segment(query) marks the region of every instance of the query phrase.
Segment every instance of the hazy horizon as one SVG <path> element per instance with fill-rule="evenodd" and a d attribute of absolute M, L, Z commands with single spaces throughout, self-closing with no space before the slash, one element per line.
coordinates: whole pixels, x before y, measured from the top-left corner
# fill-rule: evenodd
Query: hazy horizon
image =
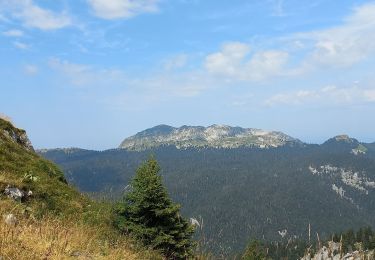
<path fill-rule="evenodd" d="M 342 1 L 339 5 L 327 0 L 302 1 L 288 0 L 247 1 L 143 0 L 136 3 L 128 0 L 82 0 L 76 1 L 0 0 L 0 85 L 1 99 L 0 112 L 10 117 L 18 127 L 26 129 L 35 148 L 79 147 L 88 149 L 103 150 L 117 147 L 123 139 L 151 127 L 161 124 L 174 126 L 223 124 L 251 128 L 279 131 L 308 143 L 321 143 L 336 135 L 345 134 L 364 142 L 374 142 L 375 122 L 372 118 L 375 113 L 375 11 L 375 1 L 352 0 Z"/>

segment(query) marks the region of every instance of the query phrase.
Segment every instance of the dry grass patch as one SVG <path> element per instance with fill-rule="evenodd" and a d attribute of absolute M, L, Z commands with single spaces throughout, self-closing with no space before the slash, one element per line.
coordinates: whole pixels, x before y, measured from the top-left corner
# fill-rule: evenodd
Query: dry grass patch
<path fill-rule="evenodd" d="M 5 260 L 12 259 L 97 259 L 154 259 L 159 257 L 146 254 L 148 252 L 136 253 L 132 246 L 131 242 L 124 237 L 112 234 L 109 237 L 107 232 L 104 227 L 91 227 L 74 221 L 74 219 L 66 220 L 61 220 L 51 217 L 46 217 L 39 220 L 23 217 L 15 213 L 14 214 L 18 220 L 18 224 L 14 226 L 9 225 L 5 223 L 4 217 L 9 211 L 4 211 L 2 206 L 0 209 L 1 218 L 0 225 L 0 256 Z"/>

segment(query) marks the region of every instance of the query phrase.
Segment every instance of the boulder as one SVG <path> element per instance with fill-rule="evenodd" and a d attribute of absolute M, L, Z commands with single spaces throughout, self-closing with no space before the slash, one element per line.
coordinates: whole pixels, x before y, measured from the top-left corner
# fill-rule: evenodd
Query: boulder
<path fill-rule="evenodd" d="M 8 197 L 17 201 L 23 201 L 28 198 L 33 196 L 33 192 L 31 190 L 27 191 L 22 190 L 16 187 L 12 187 L 9 185 L 5 188 L 4 193 L 7 197 Z"/>
<path fill-rule="evenodd" d="M 20 201 L 21 200 L 25 197 L 25 193 L 21 190 L 20 189 L 15 187 L 11 187 L 8 185 L 4 191 L 4 194 L 10 198 Z"/>

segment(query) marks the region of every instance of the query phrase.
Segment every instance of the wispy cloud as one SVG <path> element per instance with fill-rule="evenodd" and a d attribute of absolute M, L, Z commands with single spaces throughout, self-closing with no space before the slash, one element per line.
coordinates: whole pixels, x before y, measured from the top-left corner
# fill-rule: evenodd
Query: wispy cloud
<path fill-rule="evenodd" d="M 208 89 L 206 88 L 213 85 L 208 78 L 192 73 L 177 74 L 172 75 L 166 74 L 150 75 L 144 78 L 135 78 L 129 79 L 123 84 L 123 88 L 113 93 L 113 92 L 101 98 L 107 106 L 119 110 L 147 110 L 154 106 L 173 101 L 184 99 L 192 99 Z"/>
<path fill-rule="evenodd" d="M 232 98 L 232 100 L 229 105 L 233 107 L 244 107 L 248 106 L 252 103 L 254 103 L 254 94 L 252 93 L 242 93 L 241 95 L 237 95 Z"/>
<path fill-rule="evenodd" d="M 1 34 L 8 37 L 21 37 L 25 34 L 24 33 L 23 31 L 14 29 L 15 30 L 11 30 L 5 31 Z"/>
<path fill-rule="evenodd" d="M 24 50 L 26 50 L 30 48 L 30 45 L 24 43 L 22 42 L 17 41 L 13 42 L 13 44 L 16 48 Z"/>
<path fill-rule="evenodd" d="M 323 103 L 350 104 L 360 102 L 373 102 L 375 98 L 375 91 L 371 88 L 329 86 L 319 89 L 311 89 L 307 88 L 290 92 L 285 82 L 299 76 L 313 77 L 328 67 L 335 69 L 339 72 L 343 66 L 355 65 L 372 56 L 375 52 L 375 21 L 370 17 L 375 17 L 375 4 L 367 4 L 354 9 L 352 14 L 343 20 L 342 25 L 314 31 L 296 33 L 287 37 L 276 37 L 270 40 L 276 43 L 272 47 L 262 48 L 261 41 L 253 45 L 246 42 L 226 42 L 210 53 L 200 53 L 194 60 L 195 67 L 192 69 L 190 57 L 195 54 L 183 53 L 168 57 L 157 63 L 159 67 L 146 68 L 142 76 L 136 75 L 131 75 L 120 69 L 106 69 L 84 64 L 80 64 L 58 59 L 51 59 L 49 63 L 50 67 L 57 71 L 67 79 L 72 85 L 81 86 L 92 86 L 107 88 L 115 86 L 116 91 L 109 93 L 107 97 L 111 96 L 119 104 L 124 104 L 129 97 L 141 99 L 147 96 L 147 103 L 176 98 L 191 98 L 214 89 L 235 87 L 251 91 L 254 96 L 262 91 L 256 89 L 264 83 L 271 83 L 280 78 L 284 81 L 283 85 L 286 90 L 273 95 L 263 102 L 256 100 L 266 106 L 287 105 L 293 105 L 313 103 Z M 125 2 L 91 0 L 90 4 L 94 7 L 94 2 L 99 6 L 108 4 L 109 11 L 115 6 Z M 251 96 L 244 98 L 236 99 L 232 105 L 237 106 L 243 106 L 255 99 Z M 120 18 L 119 14 L 108 14 L 108 19 Z M 157 1 L 152 1 L 148 3 L 156 6 Z"/>
<path fill-rule="evenodd" d="M 375 54 L 375 3 L 370 3 L 358 7 L 353 10 L 353 13 L 344 20 L 342 25 L 327 29 L 303 33 L 296 34 L 292 36 L 293 40 L 297 40 L 302 43 L 305 43 L 310 50 L 309 54 L 304 62 L 306 67 L 317 67 L 321 66 L 342 67 L 350 66 L 368 58 L 371 55 Z"/>
<path fill-rule="evenodd" d="M 164 68 L 160 68 L 157 72 L 146 74 L 141 76 L 131 75 L 122 70 L 114 69 L 104 69 L 89 65 L 73 63 L 68 61 L 55 58 L 51 58 L 48 63 L 49 67 L 58 73 L 67 84 L 67 85 L 79 87 L 82 93 L 86 96 L 94 97 L 95 101 L 117 110 L 141 110 L 147 107 L 180 98 L 192 98 L 200 94 L 210 88 L 216 85 L 213 78 L 207 77 L 206 73 L 197 71 L 172 73 Z"/>
<path fill-rule="evenodd" d="M 38 74 L 39 70 L 39 69 L 36 65 L 28 64 L 24 66 L 24 72 L 28 75 L 33 76 L 37 74 Z"/>
<path fill-rule="evenodd" d="M 56 58 L 51 58 L 48 63 L 51 68 L 58 72 L 66 78 L 72 84 L 76 86 L 89 87 L 108 87 L 112 85 L 117 86 L 126 82 L 126 78 L 125 74 L 122 70 L 112 69 L 99 69 L 88 65 L 80 64 L 73 63 L 65 60 L 61 60 Z"/>
<path fill-rule="evenodd" d="M 177 54 L 179 55 L 175 55 L 164 60 L 163 63 L 165 69 L 168 70 L 178 69 L 183 67 L 187 64 L 188 60 L 188 55 L 186 54 Z"/>
<path fill-rule="evenodd" d="M 283 105 L 292 106 L 296 105 L 317 104 L 330 104 L 328 105 L 337 104 L 341 105 L 346 104 L 356 104 L 366 102 L 375 102 L 375 88 L 361 88 L 357 86 L 342 88 L 332 85 L 330 86 L 326 86 L 317 90 L 299 90 L 294 92 L 280 93 L 272 96 L 266 100 L 265 100 L 264 104 L 268 106 Z"/>
<path fill-rule="evenodd" d="M 109 19 L 130 18 L 139 15 L 143 13 L 152 13 L 158 11 L 158 6 L 159 0 L 136 0 L 138 1 L 130 0 L 88 0 L 89 4 L 93 10 L 96 16 L 105 19 Z"/>
<path fill-rule="evenodd" d="M 340 69 L 348 67 L 369 59 L 375 55 L 375 3 L 370 3 L 354 8 L 352 14 L 343 19 L 342 25 L 319 30 L 295 33 L 289 36 L 277 37 L 266 41 L 276 43 L 274 49 L 251 49 L 250 45 L 244 42 L 231 42 L 223 44 L 220 50 L 214 53 L 207 55 L 204 62 L 204 67 L 208 72 L 225 78 L 229 81 L 263 81 L 282 76 L 285 77 L 293 77 L 302 75 L 329 68 L 336 69 Z M 283 1 L 272 1 L 277 6 L 282 6 Z M 257 46 L 262 45 L 259 41 Z"/>
<path fill-rule="evenodd" d="M 72 25 L 72 19 L 68 13 L 64 12 L 58 13 L 41 7 L 36 4 L 31 0 L 1 0 L 0 3 L 2 8 L 0 10 L 2 16 L 14 19 L 20 20 L 24 26 L 33 28 L 37 28 L 41 30 L 54 30 L 63 28 Z"/>
<path fill-rule="evenodd" d="M 287 15 L 284 9 L 284 0 L 272 0 L 271 3 L 273 7 L 272 14 L 273 16 L 282 17 L 286 16 Z"/>

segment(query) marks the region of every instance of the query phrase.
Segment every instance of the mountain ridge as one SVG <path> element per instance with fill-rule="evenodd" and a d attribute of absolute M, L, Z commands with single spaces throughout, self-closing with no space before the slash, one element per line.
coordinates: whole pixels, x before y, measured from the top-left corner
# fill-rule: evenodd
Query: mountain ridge
<path fill-rule="evenodd" d="M 130 141 L 135 145 L 142 145 L 140 140 L 147 141 L 138 149 L 113 149 L 99 152 L 79 149 L 46 150 L 42 155 L 60 165 L 63 169 L 67 180 L 83 192 L 99 197 L 108 195 L 112 199 L 120 198 L 138 164 L 144 160 L 152 153 L 162 166 L 162 174 L 172 198 L 182 205 L 182 214 L 188 217 L 201 218 L 205 221 L 204 234 L 209 242 L 203 247 L 218 254 L 239 250 L 245 246 L 249 237 L 277 241 L 295 237 L 306 238 L 306 229 L 309 225 L 322 237 L 329 237 L 332 232 L 374 224 L 375 200 L 375 152 L 373 144 L 367 144 L 345 135 L 334 136 L 322 144 L 308 144 L 291 137 L 299 145 L 293 146 L 279 142 L 280 146 L 270 146 L 262 148 L 258 145 L 240 146 L 236 148 L 217 145 L 229 140 L 233 142 L 233 136 L 248 134 L 252 137 L 244 140 L 255 142 L 260 138 L 275 132 L 276 140 L 287 140 L 279 132 L 215 125 L 206 127 L 198 126 L 194 127 L 184 126 L 177 128 L 166 125 L 160 125 L 138 133 Z M 284 239 L 279 233 L 286 229 L 288 234 Z M 210 139 L 213 145 L 206 145 Z"/>
<path fill-rule="evenodd" d="M 271 131 L 254 128 L 246 128 L 215 124 L 207 127 L 199 126 L 190 126 L 184 125 L 180 127 L 174 127 L 167 125 L 158 125 L 140 132 L 123 140 L 118 148 L 123 149 L 139 151 L 162 146 L 174 146 L 180 149 L 192 147 L 232 148 L 247 147 L 269 148 L 274 147 L 278 147 L 286 145 L 295 146 L 303 146 L 304 143 L 297 139 L 278 131 Z"/>
<path fill-rule="evenodd" d="M 206 249 L 216 253 L 232 252 L 243 248 L 250 237 L 277 241 L 294 237 L 306 238 L 306 230 L 310 223 L 314 233 L 318 232 L 320 237 L 329 237 L 332 232 L 371 225 L 374 221 L 375 199 L 375 153 L 371 152 L 355 155 L 348 149 L 334 149 L 320 145 L 309 145 L 305 147 L 279 147 L 270 149 L 246 148 L 231 149 L 199 148 L 178 149 L 172 146 L 162 147 L 144 151 L 129 151 L 125 149 L 108 150 L 101 152 L 89 151 L 84 154 L 67 154 L 62 151 L 48 152 L 42 155 L 59 164 L 64 170 L 67 180 L 79 188 L 82 192 L 108 194 L 113 198 L 121 198 L 124 188 L 128 185 L 137 165 L 152 153 L 162 166 L 162 174 L 171 197 L 182 205 L 182 212 L 185 216 L 199 219 L 201 215 L 205 222 L 204 234 L 207 239 Z M 287 229 L 288 235 L 284 238 L 278 233 Z"/>
<path fill-rule="evenodd" d="M 40 148 L 35 151 L 40 154 L 53 153 L 58 153 L 62 152 L 68 155 L 77 153 L 84 154 L 92 152 L 103 152 L 111 150 L 145 151 L 151 149 L 155 149 L 159 147 L 165 147 L 172 146 L 178 149 L 197 148 L 252 148 L 265 149 L 276 148 L 284 146 L 295 146 L 299 147 L 318 146 L 324 147 L 329 150 L 346 150 L 356 155 L 365 153 L 369 151 L 375 151 L 375 142 L 363 142 L 346 134 L 340 134 L 332 137 L 321 143 L 312 143 L 304 142 L 298 139 L 285 134 L 281 131 L 263 130 L 256 128 L 244 128 L 236 126 L 220 125 L 214 124 L 207 127 L 201 126 L 192 126 L 184 125 L 180 127 L 175 127 L 164 124 L 162 124 L 143 130 L 129 137 L 125 138 L 117 148 L 111 148 L 103 150 L 96 150 L 76 147 Z M 258 131 L 258 138 L 260 133 L 269 133 L 287 137 L 290 140 L 284 143 L 281 142 L 276 145 L 264 145 L 255 142 L 244 143 L 239 142 L 232 144 L 227 140 L 219 139 L 214 144 L 204 143 L 204 140 L 199 140 L 187 139 L 181 141 L 160 139 L 160 136 L 167 136 L 173 134 L 174 131 L 183 131 L 191 129 L 200 131 L 204 131 L 211 128 L 227 128 L 231 129 L 232 133 L 238 133 L 245 130 Z"/>

